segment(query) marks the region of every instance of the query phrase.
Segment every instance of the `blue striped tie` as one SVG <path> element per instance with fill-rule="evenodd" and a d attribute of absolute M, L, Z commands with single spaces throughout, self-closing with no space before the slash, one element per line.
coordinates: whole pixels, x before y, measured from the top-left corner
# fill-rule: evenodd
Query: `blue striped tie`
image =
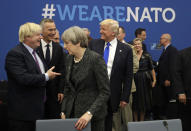
<path fill-rule="evenodd" d="M 109 46 L 112 45 L 108 42 L 106 47 L 104 51 L 104 58 L 106 65 L 107 65 L 109 54 Z"/>

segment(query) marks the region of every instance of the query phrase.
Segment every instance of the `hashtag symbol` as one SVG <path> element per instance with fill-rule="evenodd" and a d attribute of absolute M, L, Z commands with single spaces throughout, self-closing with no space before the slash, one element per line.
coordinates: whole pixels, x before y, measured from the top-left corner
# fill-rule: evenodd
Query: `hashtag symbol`
<path fill-rule="evenodd" d="M 43 8 L 43 12 L 45 13 L 42 13 L 42 16 L 44 16 L 44 18 L 48 18 L 47 17 L 51 19 L 52 19 L 53 16 L 55 16 L 54 11 L 57 9 L 54 8 L 54 4 L 51 4 L 51 6 L 49 9 L 49 4 L 46 4 L 45 8 Z"/>

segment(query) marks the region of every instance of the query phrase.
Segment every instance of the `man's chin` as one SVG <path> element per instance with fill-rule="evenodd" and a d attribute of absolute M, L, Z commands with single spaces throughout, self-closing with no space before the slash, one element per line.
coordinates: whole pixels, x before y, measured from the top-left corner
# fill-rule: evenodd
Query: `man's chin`
<path fill-rule="evenodd" d="M 36 45 L 38 48 L 40 46 L 40 42 L 37 42 Z"/>
<path fill-rule="evenodd" d="M 101 36 L 100 39 L 105 40 L 105 37 Z"/>
<path fill-rule="evenodd" d="M 49 36 L 48 40 L 49 38 L 49 41 L 52 41 L 54 38 L 54 36 Z"/>

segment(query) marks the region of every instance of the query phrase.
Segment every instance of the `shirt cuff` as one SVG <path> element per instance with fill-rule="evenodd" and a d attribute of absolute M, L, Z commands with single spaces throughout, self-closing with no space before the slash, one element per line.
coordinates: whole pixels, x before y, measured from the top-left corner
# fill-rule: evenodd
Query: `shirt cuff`
<path fill-rule="evenodd" d="M 47 73 L 45 73 L 45 81 L 48 81 L 49 79 L 49 77 Z"/>

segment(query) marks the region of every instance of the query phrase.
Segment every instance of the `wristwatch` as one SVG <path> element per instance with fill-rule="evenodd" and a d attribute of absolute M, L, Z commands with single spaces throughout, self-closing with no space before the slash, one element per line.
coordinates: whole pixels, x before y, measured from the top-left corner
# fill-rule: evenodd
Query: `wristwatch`
<path fill-rule="evenodd" d="M 60 116 L 65 115 L 63 111 L 62 113 L 61 111 Z"/>
<path fill-rule="evenodd" d="M 89 111 L 87 111 L 87 114 L 92 116 L 91 112 Z"/>

